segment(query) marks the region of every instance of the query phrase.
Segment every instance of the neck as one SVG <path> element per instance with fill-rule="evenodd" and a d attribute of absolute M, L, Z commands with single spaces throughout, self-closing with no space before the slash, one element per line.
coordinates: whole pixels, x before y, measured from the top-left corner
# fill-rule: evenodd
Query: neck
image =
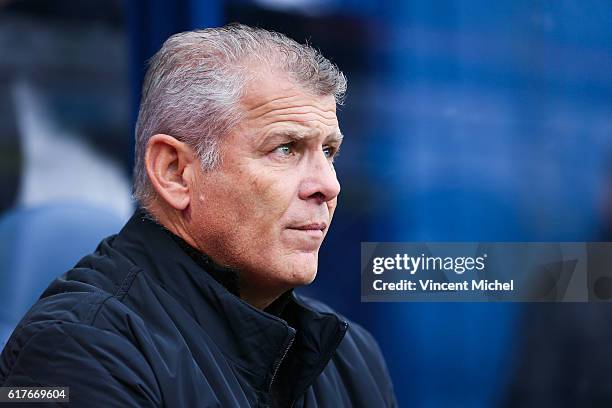
<path fill-rule="evenodd" d="M 231 293 L 258 309 L 264 310 L 279 298 L 287 289 L 271 291 L 267 288 L 250 284 L 239 270 L 219 264 L 201 249 L 197 242 L 191 235 L 186 225 L 185 218 L 182 213 L 175 211 L 170 211 L 158 205 L 152 205 L 143 210 L 157 223 L 163 227 L 178 242 L 182 249 L 186 252 L 208 273 Z"/>
<path fill-rule="evenodd" d="M 275 295 L 267 296 L 261 296 L 261 293 L 254 294 L 250 291 L 242 290 L 241 295 L 241 299 L 242 299 L 256 308 L 263 310 L 267 308 L 279 298 L 283 294 L 281 293 Z"/>
<path fill-rule="evenodd" d="M 143 208 L 143 211 L 149 215 L 154 221 L 195 249 L 199 249 L 195 240 L 191 235 L 187 227 L 186 218 L 187 218 L 183 212 L 166 206 L 156 201 L 155 201 Z"/>

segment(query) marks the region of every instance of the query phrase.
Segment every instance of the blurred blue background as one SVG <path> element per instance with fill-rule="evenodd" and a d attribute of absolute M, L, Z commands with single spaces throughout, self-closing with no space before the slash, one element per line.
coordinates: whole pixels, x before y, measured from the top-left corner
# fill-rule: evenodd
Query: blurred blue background
<path fill-rule="evenodd" d="M 0 217 L 67 200 L 101 208 L 123 221 L 131 214 L 130 175 L 133 158 L 132 132 L 146 60 L 175 32 L 237 21 L 283 32 L 301 42 L 308 41 L 341 67 L 350 81 L 347 99 L 339 114 L 345 141 L 336 166 L 343 189 L 334 224 L 322 249 L 317 281 L 301 291 L 323 300 L 373 332 L 385 354 L 401 407 L 593 406 L 602 401 L 598 382 L 612 377 L 612 361 L 595 366 L 594 362 L 569 360 L 566 354 L 587 350 L 610 355 L 612 310 L 601 306 L 429 303 L 360 304 L 359 255 L 361 241 L 606 241 L 612 238 L 612 5 L 607 0 L 579 1 L 476 0 L 472 1 L 246 0 L 85 0 L 79 1 L 1 0 L 0 9 Z M 0 253 L 20 238 L 0 223 Z M 0 289 L 16 278 L 6 264 L 0 272 Z M 41 282 L 32 291 L 33 301 L 48 282 Z M 65 269 L 78 261 L 67 256 Z M 543 350 L 549 350 L 545 361 L 539 361 Z"/>

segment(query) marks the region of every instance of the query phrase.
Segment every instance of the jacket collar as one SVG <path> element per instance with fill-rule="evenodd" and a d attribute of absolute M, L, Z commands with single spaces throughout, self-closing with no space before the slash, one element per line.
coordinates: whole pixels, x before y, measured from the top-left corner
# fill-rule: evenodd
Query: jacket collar
<path fill-rule="evenodd" d="M 125 255 L 129 258 L 179 302 L 225 354 L 245 371 L 252 384 L 263 391 L 269 391 L 282 363 L 288 355 L 294 355 L 288 368 L 281 371 L 291 377 L 292 386 L 300 392 L 304 391 L 324 369 L 346 332 L 347 323 L 334 314 L 315 310 L 291 290 L 283 295 L 271 308 L 280 307 L 280 317 L 255 308 L 235 295 L 208 273 L 211 268 L 215 270 L 214 275 L 220 275 L 219 267 L 210 261 L 210 269 L 205 262 L 198 262 L 162 227 L 149 218 L 142 210 L 138 209 L 115 239 L 115 246 L 125 248 Z"/>

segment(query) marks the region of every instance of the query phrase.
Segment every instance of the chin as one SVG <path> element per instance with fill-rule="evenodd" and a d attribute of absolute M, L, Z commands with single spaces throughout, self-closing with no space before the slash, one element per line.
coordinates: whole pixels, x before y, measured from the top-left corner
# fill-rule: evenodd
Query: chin
<path fill-rule="evenodd" d="M 288 273 L 289 284 L 293 287 L 307 285 L 313 282 L 316 276 L 318 267 L 318 253 L 314 253 L 306 253 L 293 255 L 289 261 L 285 265 L 286 270 L 285 273 Z"/>

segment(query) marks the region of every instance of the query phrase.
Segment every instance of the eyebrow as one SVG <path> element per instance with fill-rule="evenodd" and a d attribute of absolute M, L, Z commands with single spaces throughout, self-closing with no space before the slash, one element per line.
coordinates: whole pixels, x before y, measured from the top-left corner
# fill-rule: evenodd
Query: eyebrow
<path fill-rule="evenodd" d="M 316 137 L 316 133 L 309 131 L 304 131 L 289 129 L 272 133 L 265 137 L 262 143 L 266 143 L 271 140 L 283 138 L 287 138 L 293 141 L 300 141 L 302 140 Z M 344 137 L 344 136 L 339 129 L 335 132 L 330 134 L 325 137 L 325 141 L 327 142 L 331 141 L 340 144 Z"/>

